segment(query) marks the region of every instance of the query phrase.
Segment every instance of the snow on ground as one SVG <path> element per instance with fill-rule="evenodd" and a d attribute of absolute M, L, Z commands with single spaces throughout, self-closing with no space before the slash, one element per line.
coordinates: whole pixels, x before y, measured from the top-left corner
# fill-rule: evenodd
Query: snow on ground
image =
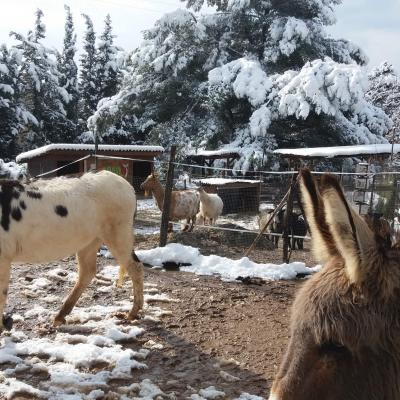
<path fill-rule="evenodd" d="M 292 262 L 288 264 L 258 264 L 245 257 L 238 260 L 233 260 L 228 258 L 215 255 L 205 256 L 200 254 L 199 249 L 194 247 L 186 246 L 176 243 L 171 243 L 166 246 L 148 250 L 139 250 L 136 252 L 141 261 L 156 266 L 162 266 L 162 262 L 173 261 L 177 263 L 190 264 L 192 265 L 181 267 L 181 271 L 191 272 L 200 275 L 219 275 L 224 280 L 230 281 L 235 280 L 240 276 L 245 277 L 258 277 L 267 280 L 275 280 L 292 279 L 296 278 L 297 274 L 304 274 L 308 275 L 320 270 L 319 266 L 312 268 L 306 267 L 304 263 L 300 262 Z"/>
<path fill-rule="evenodd" d="M 135 351 L 125 345 L 136 341 L 146 330 L 139 324 L 122 324 L 117 315 L 130 309 L 132 304 L 128 299 L 111 305 L 105 306 L 99 304 L 85 307 L 75 307 L 71 315 L 67 317 L 68 323 L 62 332 L 58 331 L 55 335 L 36 336 L 30 332 L 25 332 L 15 329 L 0 336 L 0 398 L 11 399 L 21 394 L 33 398 L 55 400 L 90 400 L 101 399 L 110 389 L 111 381 L 117 379 L 127 379 L 134 382 L 127 386 L 114 387 L 114 399 L 126 400 L 131 399 L 141 400 L 164 399 L 171 398 L 162 391 L 155 382 L 140 378 L 140 373 L 148 368 L 145 362 L 152 350 L 162 351 L 163 346 L 159 343 L 147 341 L 144 346 Z M 73 280 L 76 274 L 66 273 L 60 268 L 55 268 L 42 277 L 33 279 L 28 285 L 25 281 L 26 292 L 37 294 L 38 300 L 45 300 L 41 305 L 36 304 L 23 316 L 15 315 L 15 320 L 32 319 L 40 324 L 49 323 L 55 314 L 46 301 L 46 290 L 61 280 Z M 169 298 L 165 293 L 161 293 L 155 284 L 145 284 L 145 295 L 144 320 L 158 320 L 163 315 L 170 312 L 153 305 L 153 301 L 172 302 L 177 300 Z M 105 266 L 96 276 L 97 281 L 103 284 L 103 291 L 116 290 L 111 283 L 117 279 L 118 268 L 114 266 Z M 192 399 L 225 399 L 225 393 L 215 387 L 193 389 Z M 259 400 L 263 398 L 243 393 L 235 400 Z M 192 259 L 196 254 L 196 249 L 187 248 L 183 253 Z M 38 380 L 34 378 L 38 374 L 45 374 L 47 378 Z M 169 246 L 169 253 L 180 249 Z"/>
<path fill-rule="evenodd" d="M 157 209 L 157 206 L 155 202 L 154 198 L 150 197 L 152 198 L 140 199 L 137 202 L 137 211 L 141 211 L 151 209 Z"/>

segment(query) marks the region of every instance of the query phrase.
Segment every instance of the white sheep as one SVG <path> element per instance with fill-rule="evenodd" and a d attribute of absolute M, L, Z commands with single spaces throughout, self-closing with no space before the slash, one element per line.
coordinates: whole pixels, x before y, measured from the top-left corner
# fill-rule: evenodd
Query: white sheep
<path fill-rule="evenodd" d="M 223 202 L 218 194 L 210 194 L 205 191 L 201 186 L 198 190 L 200 195 L 200 210 L 196 218 L 200 223 L 204 223 L 208 220 L 210 225 L 214 225 L 219 217 L 222 213 L 223 207 Z"/>
<path fill-rule="evenodd" d="M 1 216 L 0 227 L 0 316 L 3 315 L 8 290 L 11 262 L 40 263 L 53 261 L 76 253 L 79 268 L 77 282 L 53 321 L 56 326 L 65 323 L 65 316 L 69 314 L 81 295 L 96 273 L 96 260 L 97 252 L 102 243 L 106 244 L 121 266 L 122 271 L 126 270 L 132 279 L 134 292 L 134 301 L 131 311 L 127 314 L 127 319 L 134 319 L 143 306 L 143 267 L 134 251 L 133 221 L 136 205 L 136 197 L 133 187 L 123 178 L 106 170 L 98 173 L 88 173 L 78 178 L 59 177 L 47 180 L 35 180 L 23 184 L 16 181 L 0 181 L 1 190 L 0 195 Z M 4 327 L 3 316 L 0 320 L 0 332 Z"/>

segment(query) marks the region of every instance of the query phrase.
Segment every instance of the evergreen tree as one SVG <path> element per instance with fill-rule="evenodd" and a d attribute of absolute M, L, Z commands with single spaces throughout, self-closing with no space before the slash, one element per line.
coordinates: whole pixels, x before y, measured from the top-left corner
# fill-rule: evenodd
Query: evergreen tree
<path fill-rule="evenodd" d="M 391 132 L 388 137 L 390 140 L 394 139 L 398 144 L 400 141 L 400 78 L 396 73 L 392 65 L 384 61 L 384 63 L 372 70 L 369 76 L 370 86 L 366 96 L 374 105 L 383 109 L 388 116 L 392 119 L 393 125 Z"/>
<path fill-rule="evenodd" d="M 80 84 L 79 88 L 80 92 L 80 105 L 79 109 L 80 127 L 81 132 L 87 131 L 86 120 L 95 112 L 97 104 L 99 100 L 99 83 L 97 79 L 98 75 L 98 66 L 96 60 L 96 38 L 92 21 L 88 15 L 83 14 L 84 20 L 85 18 L 86 29 L 83 46 L 83 51 L 80 62 L 81 66 L 80 79 Z"/>
<path fill-rule="evenodd" d="M 19 74 L 21 58 L 18 50 L 14 49 L 9 50 L 3 44 L 0 48 L 0 118 L 1 122 L 0 129 L 0 159 L 12 160 L 18 154 L 18 134 L 24 129 L 24 125 L 28 123 L 37 124 L 36 120 L 25 108 L 20 99 L 20 83 Z"/>
<path fill-rule="evenodd" d="M 62 101 L 68 102 L 68 96 L 65 90 L 59 84 L 59 75 L 56 65 L 56 60 L 57 54 L 47 48 L 40 42 L 45 36 L 45 26 L 42 21 L 43 13 L 41 10 L 37 10 L 34 30 L 29 32 L 26 37 L 19 33 L 11 32 L 15 39 L 19 42 L 16 47 L 21 53 L 22 59 L 20 75 L 21 75 L 21 82 L 22 100 L 28 110 L 37 120 L 38 124 L 30 124 L 24 136 L 19 139 L 23 145 L 23 149 L 29 149 L 49 143 L 53 142 L 62 141 L 62 135 L 68 123 L 66 119 Z"/>
<path fill-rule="evenodd" d="M 79 99 L 78 76 L 78 69 L 74 59 L 76 52 L 76 35 L 74 31 L 74 27 L 72 15 L 69 7 L 64 5 L 66 12 L 65 32 L 63 49 L 58 59 L 58 68 L 60 76 L 60 86 L 64 88 L 68 95 L 68 98 L 63 101 L 63 106 L 66 112 L 66 117 L 69 123 L 68 128 L 64 133 L 63 138 L 65 142 L 72 142 L 76 140 L 78 127 L 78 103 Z"/>
<path fill-rule="evenodd" d="M 105 28 L 100 38 L 97 50 L 97 63 L 98 65 L 97 78 L 100 85 L 99 90 L 99 99 L 106 97 L 110 97 L 116 94 L 118 88 L 120 76 L 117 57 L 118 49 L 113 44 L 114 40 L 114 36 L 112 33 L 111 18 L 109 14 L 108 14 L 105 20 Z"/>
<path fill-rule="evenodd" d="M 228 148 L 237 151 L 242 155 L 235 168 L 246 169 L 262 160 L 264 152 L 277 147 L 331 145 L 381 142 L 391 125 L 387 115 L 364 98 L 368 83 L 366 73 L 356 64 L 363 65 L 368 61 L 360 48 L 345 40 L 334 40 L 325 33 L 325 26 L 334 23 L 334 8 L 341 0 L 272 0 L 268 1 L 248 0 L 207 0 L 208 5 L 216 6 L 218 11 L 206 16 L 198 16 L 189 11 L 178 10 L 161 18 L 152 29 L 145 32 L 143 43 L 132 56 L 132 64 L 119 93 L 111 99 L 101 102 L 96 113 L 89 121 L 91 127 L 101 132 L 107 132 L 129 121 L 130 140 L 142 139 L 167 145 L 173 142 L 180 143 L 186 152 L 190 148 Z M 188 0 L 187 5 L 197 11 L 203 6 L 205 0 Z"/>

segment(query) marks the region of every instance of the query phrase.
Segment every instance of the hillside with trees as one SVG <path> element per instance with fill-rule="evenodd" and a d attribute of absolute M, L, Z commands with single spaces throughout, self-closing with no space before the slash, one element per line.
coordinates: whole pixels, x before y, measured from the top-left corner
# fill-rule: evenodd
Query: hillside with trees
<path fill-rule="evenodd" d="M 15 45 L 9 47 L 2 45 L 0 49 L 0 158 L 11 160 L 20 152 L 51 143 L 63 142 L 70 143 L 77 143 L 93 138 L 87 131 L 87 119 L 95 112 L 98 102 L 105 96 L 111 96 L 117 93 L 122 78 L 121 67 L 121 50 L 115 46 L 110 15 L 106 16 L 104 32 L 97 38 L 90 17 L 85 14 L 86 30 L 81 57 L 77 65 L 77 41 L 71 9 L 65 6 L 66 16 L 64 40 L 61 52 L 47 47 L 42 43 L 46 36 L 46 29 L 43 12 L 37 9 L 33 28 L 25 34 L 14 32 L 9 33 L 15 40 Z"/>
<path fill-rule="evenodd" d="M 133 53 L 128 72 L 120 91 L 116 96 L 102 100 L 95 114 L 89 121 L 90 128 L 107 137 L 114 133 L 128 136 L 130 140 L 167 145 L 178 143 L 182 149 L 230 149 L 238 151 L 242 156 L 235 168 L 245 169 L 268 158 L 268 153 L 274 148 L 385 142 L 385 136 L 391 127 L 391 121 L 382 109 L 372 104 L 365 96 L 368 86 L 368 78 L 365 68 L 367 58 L 359 47 L 343 39 L 333 39 L 324 31 L 327 26 L 335 23 L 334 8 L 341 0 L 256 1 L 252 0 L 209 0 L 207 5 L 216 6 L 216 12 L 206 15 L 196 14 L 204 4 L 204 0 L 187 0 L 187 10 L 180 10 L 167 14 L 145 33 L 141 46 Z"/>
<path fill-rule="evenodd" d="M 391 119 L 394 125 L 388 135 L 388 139 L 392 140 L 394 139 L 398 144 L 400 141 L 400 78 L 395 71 L 392 65 L 384 61 L 382 64 L 372 70 L 369 75 L 370 85 L 366 95 L 367 99 L 376 106 L 382 109 Z"/>
<path fill-rule="evenodd" d="M 66 6 L 64 41 L 60 51 L 47 48 L 43 43 L 46 33 L 43 13 L 38 9 L 33 27 L 26 35 L 12 31 L 16 44 L 8 48 L 3 45 L 0 50 L 0 143 L 1 157 L 8 160 L 20 152 L 54 142 L 93 142 L 95 132 L 103 143 L 180 145 L 181 154 L 200 149 L 229 149 L 242 154 L 234 168 L 246 170 L 268 160 L 270 151 L 278 147 L 295 147 L 386 142 L 393 124 L 398 127 L 398 84 L 393 69 L 386 65 L 375 70 L 368 76 L 366 69 L 367 57 L 359 47 L 344 39 L 334 39 L 326 33 L 326 27 L 335 23 L 334 8 L 341 0 L 294 0 L 290 1 L 220 0 L 185 0 L 186 8 L 167 13 L 145 32 L 141 45 L 128 56 L 115 45 L 110 15 L 105 18 L 103 32 L 96 34 L 90 15 L 82 15 L 86 26 L 79 57 L 72 11 Z M 215 8 L 210 14 L 200 14 L 204 4 Z"/>

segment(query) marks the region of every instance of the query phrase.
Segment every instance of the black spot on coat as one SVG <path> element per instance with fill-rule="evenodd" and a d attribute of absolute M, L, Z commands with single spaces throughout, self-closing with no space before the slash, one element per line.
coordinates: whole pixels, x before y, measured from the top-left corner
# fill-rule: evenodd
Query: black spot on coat
<path fill-rule="evenodd" d="M 11 214 L 14 219 L 19 220 L 22 216 L 20 211 L 18 208 L 19 214 L 19 219 L 18 218 L 18 212 L 14 213 L 16 209 L 12 209 L 11 204 L 12 200 L 16 198 L 14 193 L 24 192 L 24 188 L 19 182 L 15 181 L 2 181 L 0 184 L 1 191 L 0 192 L 1 219 L 0 223 L 4 230 L 7 231 L 9 230 L 10 222 L 10 218 Z M 14 216 L 15 213 L 16 219 Z"/>
<path fill-rule="evenodd" d="M 32 198 L 33 199 L 40 199 L 42 198 L 42 194 L 40 192 L 36 191 L 28 190 L 27 193 L 28 197 Z"/>
<path fill-rule="evenodd" d="M 19 221 L 22 219 L 22 214 L 20 208 L 14 208 L 13 206 L 11 213 L 11 215 L 14 220 Z"/>
<path fill-rule="evenodd" d="M 66 217 L 68 215 L 68 211 L 66 207 L 61 205 L 57 205 L 55 208 L 55 210 L 56 214 L 57 214 L 62 217 Z"/>
<path fill-rule="evenodd" d="M 24 201 L 22 199 L 19 204 L 20 204 L 20 206 L 24 211 L 26 209 L 26 205 Z"/>

